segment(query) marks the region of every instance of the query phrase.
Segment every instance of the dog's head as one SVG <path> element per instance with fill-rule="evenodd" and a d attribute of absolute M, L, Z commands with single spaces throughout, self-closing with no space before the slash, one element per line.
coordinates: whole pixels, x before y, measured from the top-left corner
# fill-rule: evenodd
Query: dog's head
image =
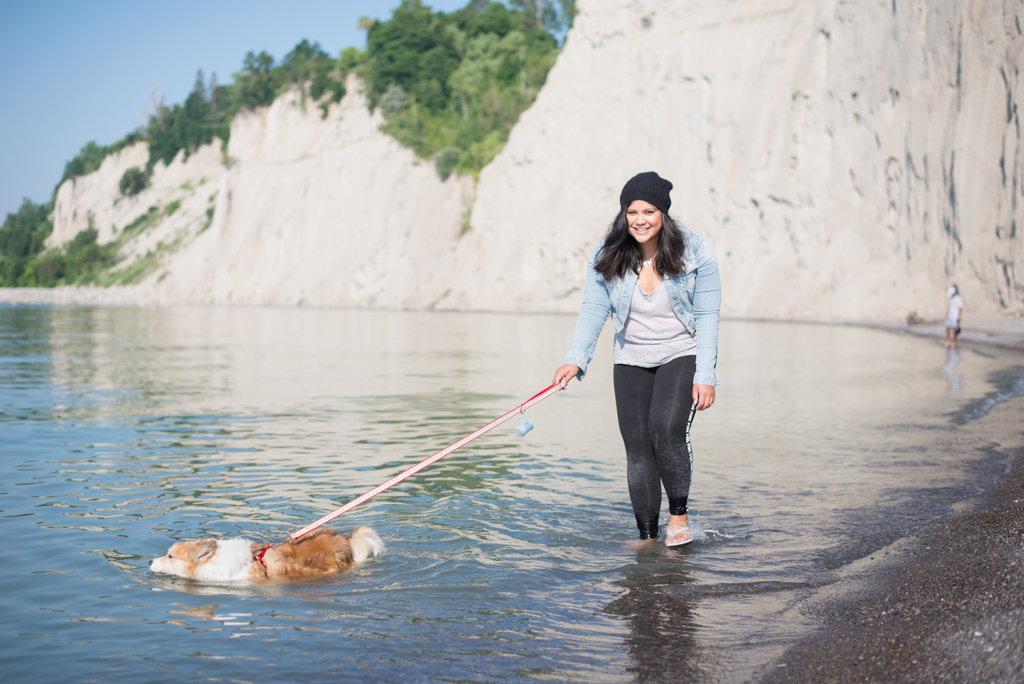
<path fill-rule="evenodd" d="M 149 561 L 150 570 L 157 573 L 174 575 L 194 579 L 200 566 L 211 559 L 217 550 L 217 540 L 210 538 L 194 542 L 180 542 L 173 544 L 165 555 Z"/>

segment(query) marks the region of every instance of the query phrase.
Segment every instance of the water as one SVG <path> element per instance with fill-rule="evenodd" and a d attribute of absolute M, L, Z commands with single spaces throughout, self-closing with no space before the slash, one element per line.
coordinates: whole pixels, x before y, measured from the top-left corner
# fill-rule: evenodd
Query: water
<path fill-rule="evenodd" d="M 680 550 L 629 547 L 635 534 L 611 392 L 610 343 L 606 338 L 586 380 L 529 410 L 536 428 L 520 440 L 510 422 L 335 522 L 337 530 L 367 523 L 379 532 L 390 548 L 386 556 L 330 579 L 269 586 L 213 586 L 149 574 L 145 563 L 177 540 L 214 534 L 276 541 L 492 419 L 546 386 L 572 337 L 572 317 L 248 308 L 0 308 L 0 521 L 7 564 L 0 583 L 0 661 L 5 681 L 587 681 L 743 681 L 808 627 L 794 603 L 833 578 L 829 570 L 870 552 L 938 514 L 1003 471 L 999 457 L 964 439 L 957 425 L 1024 391 L 1022 359 L 1015 351 L 967 349 L 952 357 L 935 341 L 849 327 L 733 322 L 723 324 L 718 401 L 694 422 L 695 472 L 691 516 L 704 532 L 699 542 Z"/>

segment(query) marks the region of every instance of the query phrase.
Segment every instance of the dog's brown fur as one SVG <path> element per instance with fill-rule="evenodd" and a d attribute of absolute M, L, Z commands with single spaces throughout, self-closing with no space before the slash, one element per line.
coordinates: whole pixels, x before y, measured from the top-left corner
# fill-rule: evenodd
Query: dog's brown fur
<path fill-rule="evenodd" d="M 303 578 L 338 572 L 354 564 L 352 549 L 347 537 L 328 529 L 319 529 L 296 541 L 287 541 L 276 547 L 269 549 L 263 558 L 267 575 L 273 577 Z M 261 576 L 263 568 L 257 562 L 249 571 Z M 257 553 L 263 546 L 253 543 L 253 554 Z"/>

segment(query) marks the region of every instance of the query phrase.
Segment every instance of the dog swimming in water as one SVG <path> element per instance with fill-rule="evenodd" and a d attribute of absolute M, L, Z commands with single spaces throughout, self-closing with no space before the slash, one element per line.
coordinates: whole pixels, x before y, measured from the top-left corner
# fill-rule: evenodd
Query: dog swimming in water
<path fill-rule="evenodd" d="M 296 541 L 288 541 L 272 547 L 243 538 L 220 539 L 210 538 L 192 542 L 180 542 L 173 544 L 165 555 L 148 561 L 151 572 L 174 575 L 204 582 L 245 581 L 256 582 L 271 579 L 304 579 L 338 572 L 384 552 L 384 544 L 373 530 L 361 525 L 346 535 L 327 529 L 316 530 Z"/>

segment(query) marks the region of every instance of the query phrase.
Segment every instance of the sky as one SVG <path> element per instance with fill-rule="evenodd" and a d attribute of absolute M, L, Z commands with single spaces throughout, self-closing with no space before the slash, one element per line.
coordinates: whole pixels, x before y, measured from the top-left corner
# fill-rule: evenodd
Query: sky
<path fill-rule="evenodd" d="M 151 89 L 156 88 L 168 104 L 181 103 L 193 87 L 197 69 L 202 69 L 207 79 L 214 71 L 220 83 L 230 83 L 246 52 L 266 50 L 278 61 L 302 39 L 316 41 L 333 56 L 348 46 L 365 47 L 365 33 L 356 27 L 361 16 L 388 19 L 401 0 L 295 0 L 272 2 L 268 0 L 176 0 L 169 2 L 114 0 L 0 0 L 0 147 L 0 217 L 17 210 L 24 196 L 36 202 L 48 201 L 68 162 L 90 139 L 106 146 L 144 123 L 151 108 Z M 469 0 L 424 0 L 424 4 L 446 12 L 465 6 Z"/>

